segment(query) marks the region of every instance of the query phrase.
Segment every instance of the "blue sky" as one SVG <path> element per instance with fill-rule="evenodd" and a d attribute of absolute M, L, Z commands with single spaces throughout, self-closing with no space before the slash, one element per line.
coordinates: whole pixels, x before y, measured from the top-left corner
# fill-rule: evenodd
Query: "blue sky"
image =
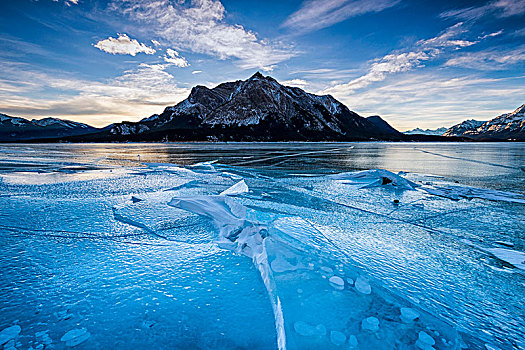
<path fill-rule="evenodd" d="M 274 77 L 283 83 L 300 87 L 310 92 L 332 95 L 363 116 L 378 114 L 401 130 L 417 127 L 431 128 L 451 125 L 466 119 L 486 120 L 516 108 L 525 102 L 525 0 L 463 1 L 396 0 L 308 0 L 304 1 L 192 0 L 1 0 L 0 8 L 0 112 L 15 116 L 38 118 L 52 116 L 85 122 L 99 126 L 122 120 L 135 121 L 155 113 L 186 98 L 192 86 L 199 84 L 212 87 L 221 82 L 247 78 L 257 70 Z"/>

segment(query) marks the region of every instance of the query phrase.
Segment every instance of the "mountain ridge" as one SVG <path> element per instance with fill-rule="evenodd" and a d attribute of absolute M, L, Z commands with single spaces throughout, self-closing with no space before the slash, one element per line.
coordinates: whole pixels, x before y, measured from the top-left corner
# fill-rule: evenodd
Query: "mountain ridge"
<path fill-rule="evenodd" d="M 174 106 L 166 107 L 162 113 L 153 115 L 134 123 L 130 122 L 116 123 L 108 131 L 111 137 L 122 140 L 158 141 L 162 140 L 177 141 L 342 141 L 365 140 L 401 140 L 402 136 L 395 129 L 389 130 L 380 128 L 366 118 L 360 116 L 330 95 L 314 95 L 296 87 L 290 87 L 279 84 L 275 79 L 257 72 L 248 79 L 222 83 L 211 89 L 200 85 L 193 87 L 187 99 Z M 101 134 L 100 138 L 106 137 Z"/>
<path fill-rule="evenodd" d="M 449 136 L 468 137 L 478 141 L 525 141 L 525 103 L 512 112 L 503 114 L 484 122 L 473 120 L 467 120 L 448 129 L 444 134 L 444 136 Z"/>
<path fill-rule="evenodd" d="M 97 132 L 99 129 L 86 124 L 63 119 L 49 117 L 40 119 L 27 119 L 19 117 L 13 117 L 6 114 L 0 113 L 0 141 L 5 142 L 28 141 L 40 139 L 54 139 L 58 137 L 66 137 L 92 133 Z"/>

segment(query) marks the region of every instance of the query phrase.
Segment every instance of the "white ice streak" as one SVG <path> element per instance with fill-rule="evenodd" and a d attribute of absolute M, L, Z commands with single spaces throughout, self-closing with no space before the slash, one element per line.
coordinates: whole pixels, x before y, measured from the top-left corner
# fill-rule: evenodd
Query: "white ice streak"
<path fill-rule="evenodd" d="M 451 185 L 447 186 L 423 186 L 420 188 L 430 194 L 455 200 L 476 198 L 494 201 L 500 201 L 516 203 L 525 204 L 525 196 L 516 193 L 486 189 L 481 189 L 472 187 Z"/>
<path fill-rule="evenodd" d="M 210 218 L 219 231 L 218 244 L 221 248 L 229 249 L 245 255 L 252 259 L 261 276 L 269 295 L 274 313 L 277 336 L 278 348 L 282 350 L 286 349 L 286 340 L 283 314 L 280 300 L 277 294 L 264 243 L 264 239 L 267 235 L 267 226 L 246 219 L 246 207 L 234 202 L 228 195 L 208 195 L 209 196 L 174 197 L 168 205 Z"/>
<path fill-rule="evenodd" d="M 502 248 L 485 248 L 484 250 L 492 254 L 501 260 L 505 261 L 510 264 L 521 270 L 525 270 L 525 253 L 523 252 Z"/>

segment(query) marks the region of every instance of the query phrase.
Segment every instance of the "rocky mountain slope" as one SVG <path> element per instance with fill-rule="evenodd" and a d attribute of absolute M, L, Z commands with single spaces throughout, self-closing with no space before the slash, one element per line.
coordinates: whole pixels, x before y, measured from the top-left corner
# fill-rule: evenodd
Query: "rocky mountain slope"
<path fill-rule="evenodd" d="M 389 134 L 396 135 L 401 138 L 403 137 L 402 133 L 401 133 L 394 128 L 383 119 L 379 116 L 376 115 L 374 116 L 367 117 L 367 120 L 373 123 L 377 127 L 384 132 Z"/>
<path fill-rule="evenodd" d="M 86 124 L 54 118 L 46 118 L 38 120 L 35 119 L 29 120 L 22 118 L 9 116 L 4 114 L 0 114 L 0 142 L 26 141 L 36 139 L 52 139 L 62 137 L 77 135 L 87 134 L 95 132 L 100 130 Z"/>
<path fill-rule="evenodd" d="M 271 77 L 256 73 L 247 80 L 223 83 L 212 89 L 202 86 L 197 86 L 192 89 L 188 98 L 175 106 L 166 108 L 163 113 L 147 118 L 135 123 L 127 122 L 115 124 L 107 131 L 96 136 L 101 139 L 158 141 L 162 140 L 177 141 L 191 140 L 234 141 L 317 141 L 382 140 L 399 140 L 403 136 L 392 128 L 379 127 L 376 123 L 360 116 L 329 95 L 320 96 L 308 93 L 299 88 L 283 86 Z"/>
<path fill-rule="evenodd" d="M 452 127 L 443 135 L 447 136 L 463 136 L 478 140 L 514 140 L 525 141 L 525 104 L 524 104 L 512 112 L 501 115 L 485 122 L 481 122 L 470 120 Z"/>
<path fill-rule="evenodd" d="M 482 125 L 486 121 L 479 121 L 472 119 L 470 119 L 462 122 L 451 127 L 446 130 L 443 134 L 445 136 L 459 136 L 464 135 L 467 131 L 475 129 Z"/>

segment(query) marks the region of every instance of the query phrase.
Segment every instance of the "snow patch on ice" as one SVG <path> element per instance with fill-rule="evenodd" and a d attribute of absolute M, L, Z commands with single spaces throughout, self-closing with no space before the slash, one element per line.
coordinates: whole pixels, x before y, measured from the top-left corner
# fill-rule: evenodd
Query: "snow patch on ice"
<path fill-rule="evenodd" d="M 430 194 L 455 200 L 476 198 L 494 201 L 500 201 L 516 203 L 525 204 L 525 196 L 516 193 L 501 191 L 486 189 L 482 189 L 465 186 L 458 186 L 450 185 L 448 186 L 424 186 L 420 188 Z"/>
<path fill-rule="evenodd" d="M 387 170 L 381 169 L 375 169 L 369 170 L 355 172 L 351 172 L 329 175 L 330 178 L 341 181 L 347 184 L 356 185 L 360 188 L 366 188 L 386 186 L 407 190 L 414 190 L 419 185 L 402 177 Z"/>
<path fill-rule="evenodd" d="M 243 179 L 229 188 L 219 194 L 222 195 L 237 195 L 241 194 L 246 193 L 250 190 L 249 189 L 247 185 Z"/>
<path fill-rule="evenodd" d="M 485 248 L 484 250 L 492 254 L 501 260 L 505 261 L 510 264 L 522 270 L 525 270 L 525 253 L 523 252 L 502 248 Z"/>

